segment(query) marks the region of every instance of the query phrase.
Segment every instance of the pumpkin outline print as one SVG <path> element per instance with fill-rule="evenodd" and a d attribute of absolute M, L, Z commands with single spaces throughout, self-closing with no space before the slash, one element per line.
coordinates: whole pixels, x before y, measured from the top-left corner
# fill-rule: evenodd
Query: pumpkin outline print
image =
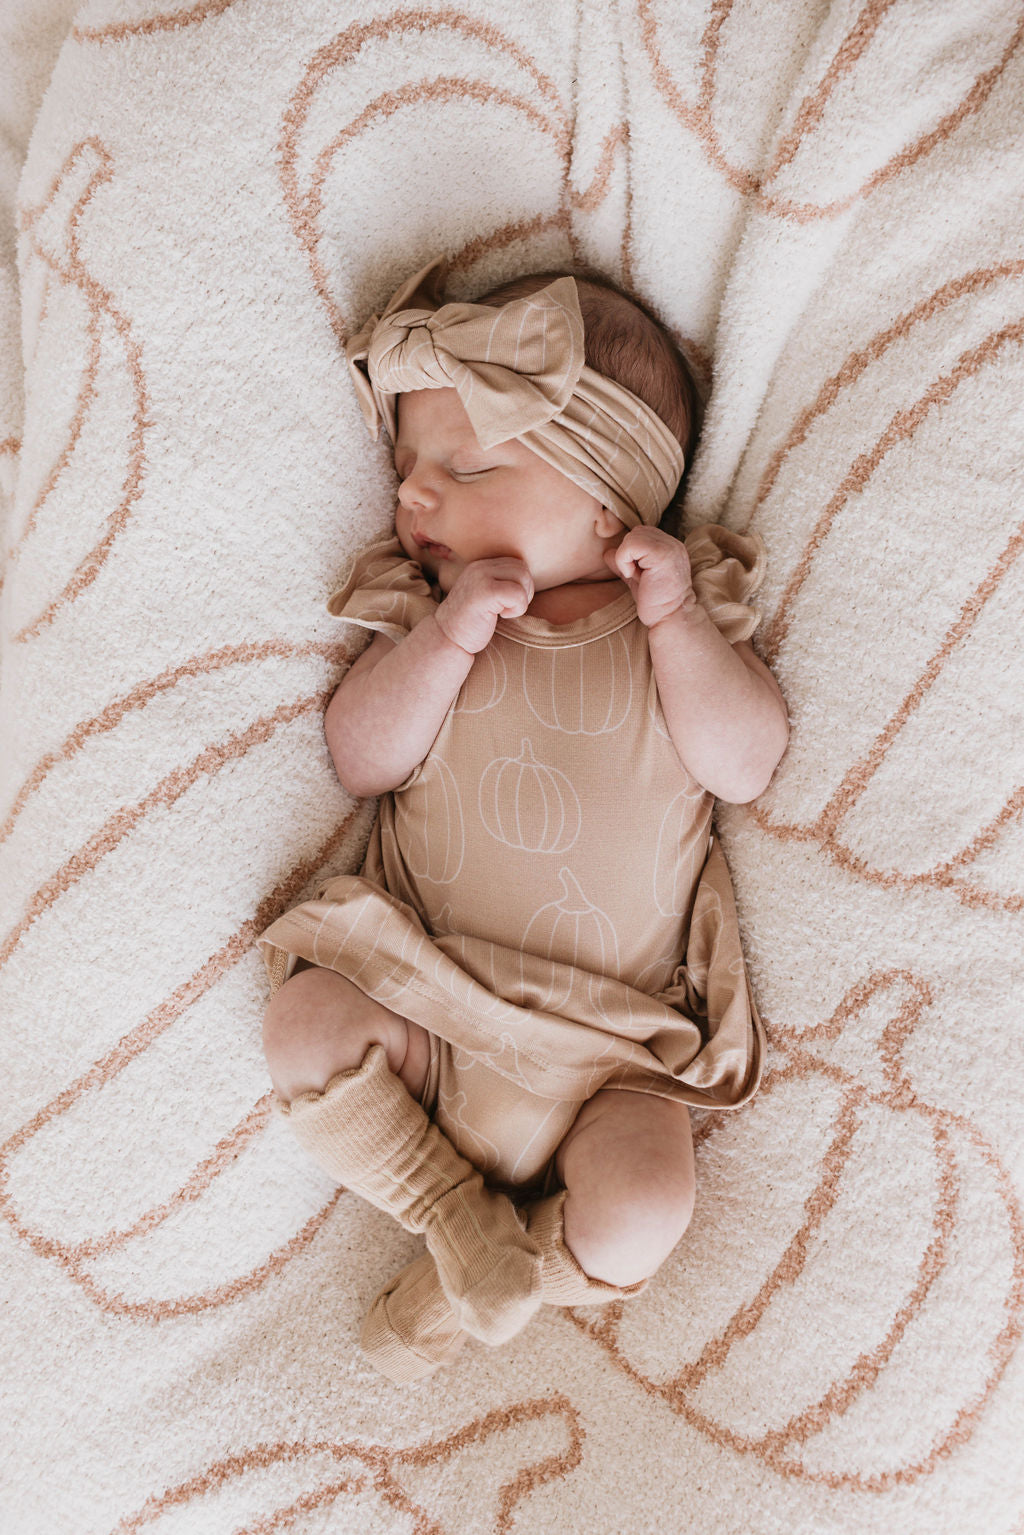
<path fill-rule="evenodd" d="M 558 230 L 568 239 L 571 259 L 579 260 L 578 242 L 573 234 L 573 213 L 588 206 L 588 195 L 575 193 L 569 185 L 572 114 L 553 81 L 515 41 L 491 24 L 450 9 L 433 13 L 399 8 L 383 16 L 353 23 L 315 51 L 285 113 L 281 134 L 280 181 L 289 219 L 307 262 L 315 289 L 342 348 L 349 330 L 327 272 L 345 267 L 345 250 L 325 257 L 335 230 L 325 228 L 325 188 L 338 173 L 335 161 L 365 134 L 396 118 L 412 149 L 422 143 L 422 133 L 414 118 L 418 107 L 438 101 L 473 109 L 478 125 L 484 112 L 497 115 L 494 123 L 483 120 L 490 131 L 510 111 L 531 127 L 552 158 L 549 207 L 536 214 L 536 185 L 530 200 L 523 189 L 521 216 L 469 241 L 462 251 L 454 251 L 449 264 L 452 272 L 526 239 Z M 395 54 L 386 65 L 381 58 L 365 83 L 340 88 L 347 119 L 326 144 L 321 144 L 324 93 L 331 91 L 334 72 L 366 72 L 365 50 Z M 434 41 L 448 32 L 457 40 L 460 74 L 456 79 L 439 71 L 424 78 L 422 71 L 422 40 L 425 34 Z M 465 46 L 480 49 L 479 77 L 466 76 Z M 364 299 L 355 304 L 361 318 L 373 306 Z M 391 88 L 381 93 L 378 86 L 383 69 Z M 450 112 L 439 120 L 448 129 Z M 324 120 L 337 124 L 338 112 Z M 437 145 L 433 160 L 442 158 Z"/>
<path fill-rule="evenodd" d="M 465 828 L 460 789 L 453 771 L 444 758 L 435 754 L 429 756 L 415 785 L 416 810 L 410 815 L 398 801 L 397 814 L 404 814 L 409 824 L 403 843 L 404 862 L 415 879 L 437 885 L 453 884 L 461 872 L 465 857 Z M 438 834 L 443 826 L 448 833 L 444 842 Z"/>
<path fill-rule="evenodd" d="M 662 916 L 684 916 L 690 910 L 700 869 L 710 849 L 710 838 L 706 850 L 695 845 L 692 805 L 706 799 L 705 791 L 697 784 L 692 788 L 685 788 L 675 795 L 666 808 L 659 827 L 655 861 L 652 873 L 652 894 L 656 908 Z"/>
<path fill-rule="evenodd" d="M 490 991 L 485 984 L 477 980 L 471 970 L 455 962 L 449 955 L 449 949 L 461 948 L 465 958 L 464 935 L 458 935 L 457 939 L 443 946 L 427 944 L 423 968 L 424 975 L 432 975 L 438 986 L 459 1006 L 467 1013 L 473 1016 L 513 1022 L 516 1016 L 514 1008 L 500 993 Z M 427 961 L 433 962 L 428 970 Z"/>
<path fill-rule="evenodd" d="M 1024 809 L 1024 792 L 1006 770 L 1014 766 L 1010 753 L 992 760 L 983 797 L 976 795 L 955 836 L 955 851 L 950 855 L 933 832 L 934 856 L 906 869 L 881 858 L 869 839 L 859 844 L 857 825 L 872 827 L 896 761 L 911 775 L 932 759 L 919 738 L 916 751 L 908 745 L 915 731 L 931 744 L 920 722 L 948 705 L 948 694 L 959 690 L 962 710 L 975 714 L 981 693 L 970 685 L 970 653 L 984 624 L 1002 621 L 1005 642 L 1013 644 L 1015 619 L 1005 593 L 1024 548 L 1024 525 L 991 536 L 981 559 L 975 550 L 972 570 L 960 559 L 953 568 L 937 624 L 913 666 L 905 666 L 897 687 L 886 678 L 885 704 L 863 739 L 850 739 L 842 759 L 813 794 L 794 797 L 793 790 L 805 781 L 804 765 L 792 749 L 775 784 L 749 811 L 762 831 L 781 840 L 811 842 L 844 871 L 880 888 L 950 888 L 964 905 L 1017 911 L 1024 907 L 1024 895 L 971 879 L 971 864 L 998 845 Z M 814 605 L 814 582 L 834 568 L 850 528 L 864 522 L 863 496 L 878 493 L 874 482 L 935 423 L 937 413 L 968 408 L 959 391 L 983 388 L 999 396 L 998 362 L 1024 338 L 1024 322 L 1018 318 L 984 332 L 963 351 L 959 327 L 952 328 L 948 342 L 934 327 L 956 301 L 1010 283 L 1024 269 L 1019 261 L 977 270 L 939 287 L 852 353 L 801 411 L 765 469 L 746 526 L 770 521 L 800 469 L 815 422 L 853 408 L 846 393 L 876 377 L 885 389 L 890 353 L 902 344 L 941 350 L 942 369 L 909 405 L 884 411 L 865 450 L 849 465 L 836 464 L 837 490 L 809 524 L 762 639 L 764 659 L 787 675 L 799 707 L 793 725 L 811 749 L 820 733 L 821 689 L 804 677 L 801 626 Z M 799 719 L 800 694 L 806 691 L 814 712 L 806 723 Z M 1010 314 L 1015 291 L 1008 285 L 1005 303 Z M 922 576 L 919 558 L 913 565 L 917 586 Z"/>
<path fill-rule="evenodd" d="M 635 999 L 644 995 L 639 989 L 619 982 L 608 976 L 591 972 L 587 978 L 587 993 L 590 1008 L 614 1036 L 627 1039 L 635 1034 L 642 1044 L 651 1031 L 651 1013 L 645 1009 L 637 1010 Z"/>
<path fill-rule="evenodd" d="M 228 1113 L 196 1145 L 168 1146 L 160 1186 L 143 1188 L 128 1206 L 111 1213 L 99 1202 L 108 1188 L 120 1192 L 120 1181 L 99 1176 L 72 1207 L 54 1194 L 67 1183 L 66 1156 L 40 1153 L 39 1137 L 88 1135 L 95 1160 L 110 1152 L 111 1166 L 127 1154 L 124 1133 L 110 1142 L 110 1110 L 102 1107 L 103 1090 L 130 1095 L 146 1089 L 128 1086 L 134 1073 L 151 1069 L 160 1050 L 194 1023 L 194 1015 L 220 986 L 238 986 L 240 965 L 254 964 L 254 937 L 290 906 L 318 871 L 358 836 L 363 814 L 359 805 L 345 811 L 343 791 L 338 791 L 339 818 L 295 864 L 285 869 L 255 911 L 167 995 L 63 1085 L 0 1146 L 0 1212 L 34 1255 L 54 1263 L 101 1312 L 157 1320 L 217 1308 L 258 1290 L 311 1242 L 335 1202 L 302 1212 L 253 1254 L 237 1248 L 237 1265 L 219 1266 L 206 1244 L 181 1236 L 183 1225 L 194 1217 L 200 1225 L 214 1201 L 221 1200 L 221 1222 L 228 1227 L 235 1215 L 225 1177 L 241 1157 L 258 1166 L 270 1120 L 269 1094 Z M 209 717 L 192 715 L 197 735 L 176 733 L 166 753 L 148 759 L 154 782 L 133 804 L 123 804 L 111 815 L 104 795 L 95 796 L 80 775 L 82 816 L 77 847 L 24 900 L 22 914 L 0 945 L 0 969 L 17 958 L 18 945 L 37 934 L 36 924 L 62 920 L 62 903 L 84 879 L 103 877 L 106 860 L 151 831 L 153 815 L 184 814 L 185 796 L 201 781 L 211 781 L 284 730 L 319 720 L 331 690 L 305 691 L 304 669 L 311 661 L 326 674 L 351 654 L 345 644 L 266 640 L 198 653 L 135 685 L 92 717 L 80 720 L 66 738 L 34 763 L 0 828 L 0 843 L 21 834 L 34 815 L 50 819 L 48 795 L 61 792 L 61 768 L 83 772 L 82 755 L 94 743 L 115 749 L 120 731 L 146 730 L 151 709 L 181 710 L 180 696 L 199 681 L 212 704 Z M 266 713 L 257 676 L 262 668 L 294 662 L 299 672 L 287 682 L 294 696 Z M 171 1292 L 155 1252 L 173 1225 L 185 1260 Z M 207 733 L 224 716 L 236 726 L 224 739 Z M 251 718 L 237 712 L 251 695 Z M 238 1217 L 245 1224 L 245 1199 L 238 1198 Z M 227 715 L 218 713 L 218 689 Z"/>
<path fill-rule="evenodd" d="M 357 895 L 350 903 L 356 911 L 355 919 L 349 928 L 336 936 L 332 955 L 320 948 L 320 937 L 324 927 L 334 916 L 334 905 L 328 907 L 314 943 L 314 955 L 317 964 L 329 969 L 334 969 L 333 960 L 358 951 L 360 924 L 370 929 L 370 943 L 354 970 L 348 962 L 342 969 L 352 981 L 386 1006 L 400 999 L 406 990 L 410 979 L 424 968 L 433 951 L 433 946 L 422 931 L 418 931 L 392 903 L 394 898 L 385 897 L 385 910 L 382 914 L 380 896 L 376 893 L 368 895 Z M 373 981 L 372 972 L 381 968 L 383 962 L 390 967 Z M 389 960 L 388 953 L 398 956 Z"/>
<path fill-rule="evenodd" d="M 577 841 L 582 823 L 582 810 L 579 797 L 570 779 L 559 770 L 537 759 L 530 739 L 524 737 L 518 757 L 494 758 L 481 775 L 478 792 L 480 818 L 489 834 L 497 841 L 510 848 L 526 852 L 553 855 L 567 852 Z"/>
<path fill-rule="evenodd" d="M 148 1236 L 170 1220 L 186 1221 L 195 1210 L 201 1223 L 204 1197 L 245 1156 L 259 1155 L 271 1120 L 271 1095 L 266 1093 L 169 1194 L 132 1213 L 127 1223 L 83 1236 L 58 1235 L 20 1207 L 19 1190 L 10 1186 L 19 1153 L 44 1131 L 147 1055 L 162 1036 L 174 1029 L 217 983 L 229 979 L 235 967 L 251 952 L 254 937 L 279 914 L 350 833 L 358 812 L 352 810 L 324 843 L 288 873 L 255 914 L 241 926 L 190 981 L 165 1000 L 109 1051 L 19 1128 L 0 1148 L 0 1210 L 15 1234 L 38 1257 L 53 1261 L 99 1311 L 110 1316 L 137 1318 L 150 1322 L 217 1309 L 259 1290 L 311 1244 L 336 1205 L 341 1190 L 335 1191 L 253 1266 L 219 1280 L 197 1273 L 197 1288 L 182 1296 L 180 1273 L 172 1294 L 155 1285 L 133 1296 L 143 1266 L 139 1256 Z M 207 1244 L 184 1241 L 184 1248 L 202 1259 Z M 128 1255 L 119 1275 L 115 1268 L 125 1250 Z M 183 1249 L 179 1226 L 175 1250 Z"/>
<path fill-rule="evenodd" d="M 588 646 L 601 646 L 606 650 L 607 658 L 604 670 L 609 679 L 607 695 L 599 696 L 583 686 L 583 660 L 577 647 L 554 647 L 541 653 L 542 660 L 535 650 L 524 647 L 523 694 L 532 714 L 547 728 L 565 734 L 594 736 L 615 733 L 626 722 L 631 710 L 634 681 L 629 644 L 621 627 L 610 634 L 588 642 Z"/>
<path fill-rule="evenodd" d="M 245 1528 L 281 1529 L 292 1527 L 303 1515 L 320 1510 L 352 1529 L 348 1516 L 361 1508 L 356 1498 L 374 1497 L 373 1514 L 384 1516 L 392 1526 L 396 1514 L 405 1526 L 424 1535 L 439 1535 L 450 1527 L 450 1500 L 442 1510 L 417 1500 L 404 1482 L 419 1469 L 447 1468 L 442 1486 L 457 1487 L 460 1480 L 454 1469 L 462 1452 L 494 1440 L 495 1460 L 512 1448 L 513 1468 L 504 1481 L 493 1480 L 494 1530 L 509 1530 L 532 1493 L 545 1484 L 566 1479 L 582 1462 L 585 1433 L 580 1413 L 567 1396 L 557 1393 L 544 1398 L 508 1401 L 439 1437 L 408 1445 L 338 1439 L 285 1440 L 245 1446 L 210 1462 L 188 1480 L 163 1488 L 119 1521 L 117 1529 L 128 1534 L 162 1522 L 164 1513 L 193 1507 L 204 1525 L 203 1506 L 211 1514 L 222 1489 L 235 1489 L 253 1469 L 266 1474 L 278 1466 L 305 1468 L 307 1486 L 296 1495 L 294 1485 L 279 1505 L 245 1518 Z M 562 1444 L 552 1447 L 552 1420 L 561 1420 Z M 539 1424 L 541 1453 L 531 1447 L 530 1428 Z"/>
<path fill-rule="evenodd" d="M 617 936 L 613 925 L 605 912 L 590 901 L 569 868 L 565 865 L 558 871 L 563 896 L 537 909 L 524 934 L 523 948 L 561 963 L 618 977 L 620 966 Z M 591 931 L 589 939 L 585 936 L 584 924 L 589 923 Z M 598 957 L 598 963 L 587 963 L 587 956 Z M 579 952 L 583 935 L 583 956 Z"/>
<path fill-rule="evenodd" d="M 768 1026 L 770 1039 L 785 1055 L 742 1120 L 756 1137 L 755 1114 L 791 1114 L 787 1103 L 777 1110 L 772 1099 L 780 1090 L 825 1081 L 839 1103 L 819 1175 L 803 1202 L 804 1217 L 754 1294 L 725 1300 L 724 1320 L 712 1325 L 694 1356 L 659 1380 L 629 1357 L 629 1314 L 620 1302 L 605 1309 L 599 1322 L 571 1311 L 573 1325 L 603 1348 L 616 1367 L 720 1448 L 752 1456 L 783 1477 L 845 1489 L 878 1492 L 913 1482 L 930 1472 L 974 1431 L 1024 1332 L 1024 1212 L 1009 1173 L 997 1151 L 966 1115 L 926 1102 L 913 1088 L 904 1060 L 906 1044 L 936 1000 L 929 984 L 909 971 L 876 971 L 851 988 L 826 1023 L 801 1031 Z M 757 1418 L 757 1405 L 720 1394 L 716 1408 L 700 1404 L 699 1393 L 728 1367 L 732 1351 L 752 1339 L 774 1304 L 820 1260 L 822 1231 L 841 1206 L 859 1137 L 871 1147 L 868 1109 L 898 1128 L 903 1115 L 918 1126 L 921 1143 L 932 1142 L 932 1215 L 916 1239 L 919 1256 L 906 1293 L 886 1304 L 891 1318 L 879 1337 L 846 1341 L 847 1365 L 815 1400 L 796 1402 L 786 1422 L 765 1427 L 777 1405 L 777 1385 L 757 1431 L 735 1425 L 729 1414 Z M 836 1447 L 828 1433 L 879 1384 L 913 1366 L 900 1352 L 916 1326 L 929 1324 L 928 1303 L 945 1275 L 974 1294 L 973 1272 L 990 1262 L 989 1254 L 957 1247 L 955 1236 L 963 1190 L 956 1179 L 973 1155 L 988 1179 L 982 1225 L 988 1231 L 994 1209 L 1000 1221 L 1006 1279 L 1001 1300 L 971 1332 L 973 1376 L 960 1360 L 960 1401 L 949 1404 L 936 1392 L 926 1399 L 942 1422 L 911 1425 L 922 1446 L 900 1463 L 862 1467 L 850 1464 L 862 1440 L 852 1433 Z M 884 1007 L 893 1002 L 871 1059 L 850 1067 L 829 1052 L 853 1028 L 847 1047 L 861 1044 L 857 1024 L 876 1000 Z M 739 1122 L 721 1113 L 710 1113 L 698 1131 L 697 1146 L 724 1132 L 727 1138 Z M 942 1347 L 929 1350 L 941 1371 Z M 868 1440 L 869 1452 L 892 1451 Z"/>
<path fill-rule="evenodd" d="M 72 419 L 63 431 L 65 441 L 33 503 L 8 558 L 11 564 L 30 551 L 40 516 L 53 527 L 52 502 L 57 501 L 56 517 L 67 522 L 60 509 L 61 494 L 70 494 L 76 511 L 70 526 L 76 527 L 83 511 L 107 494 L 109 507 L 89 536 L 91 546 L 66 555 L 70 569 L 56 577 L 58 588 L 31 617 L 19 623 L 12 640 L 24 643 L 45 629 L 97 579 L 133 516 L 144 487 L 149 403 L 141 349 L 132 324 L 109 292 L 91 273 L 81 253 L 81 221 L 96 192 L 114 178 L 114 157 L 98 137 L 90 136 L 73 145 L 42 201 L 36 207 L 21 209 L 20 229 L 27 242 L 26 284 L 34 258 L 46 273 L 37 316 L 36 347 L 49 321 L 56 326 L 68 354 L 68 316 L 51 303 L 54 295 L 76 293 L 82 304 L 73 326 L 80 341 L 81 373 Z M 118 448 L 123 465 L 119 485 L 100 480 L 97 458 L 111 458 L 110 434 L 103 426 L 97 444 L 91 417 L 101 386 L 109 397 L 116 389 L 122 395 L 123 436 Z M 90 495 L 61 491 L 64 483 L 76 475 L 76 461 L 83 457 L 90 466 Z M 47 581 L 53 580 L 53 549 L 44 564 Z M 41 429 L 34 424 L 25 432 L 26 441 Z M 32 412 L 31 394 L 25 405 Z"/>
<path fill-rule="evenodd" d="M 909 100 L 921 97 L 918 122 L 908 125 L 907 139 L 896 148 L 886 145 L 880 157 L 873 147 L 886 141 L 863 112 L 878 94 L 858 85 L 858 74 L 866 80 L 893 77 L 877 60 L 879 56 L 906 57 L 905 23 L 894 0 L 867 0 L 824 57 L 808 61 L 806 92 L 768 146 L 750 145 L 741 164 L 738 150 L 726 151 L 715 117 L 719 61 L 729 58 L 724 36 L 731 25 L 751 29 L 767 18 L 770 26 L 776 19 L 771 8 L 718 0 L 700 38 L 690 38 L 701 54 L 696 101 L 688 100 L 659 48 L 659 23 L 653 0 L 637 0 L 642 42 L 652 83 L 679 124 L 698 138 L 708 161 L 737 193 L 751 197 L 770 215 L 802 224 L 838 217 L 947 141 L 988 100 L 1024 37 L 1024 21 L 1013 22 L 1017 9 L 1008 3 L 1001 6 L 1002 37 L 996 37 L 996 19 L 969 39 L 987 55 L 967 69 L 968 80 L 948 82 L 926 103 L 941 58 L 958 65 L 965 46 L 954 15 L 950 17 L 951 35 L 936 31 L 928 39 L 933 51 L 896 107 L 906 112 Z M 864 130 L 860 164 L 853 158 L 859 146 L 850 141 L 849 122 L 858 122 Z M 883 92 L 876 110 L 892 113 L 893 101 Z M 830 185 L 841 170 L 847 173 L 847 186 Z M 850 92 L 858 94 L 859 114 L 850 111 Z M 834 153 L 838 141 L 848 150 L 845 156 Z M 757 126 L 763 121 L 756 110 L 750 115 Z"/>
<path fill-rule="evenodd" d="M 508 670 L 499 646 L 492 643 L 477 655 L 471 672 L 456 704 L 454 713 L 471 715 L 489 712 L 500 704 L 504 698 L 508 684 Z"/>
<path fill-rule="evenodd" d="M 450 1093 L 438 1104 L 435 1114 L 437 1124 L 453 1143 L 460 1154 L 468 1158 L 485 1175 L 491 1174 L 500 1163 L 500 1150 L 496 1143 L 482 1133 L 479 1122 L 479 1116 L 470 1111 L 470 1119 L 466 1118 L 466 1111 L 470 1106 L 468 1094 L 463 1086 L 456 1092 Z M 479 1062 L 476 1056 L 456 1046 L 452 1046 L 452 1063 L 462 1078 L 479 1070 Z"/>
<path fill-rule="evenodd" d="M 480 983 L 489 991 L 504 998 L 510 1005 L 532 1011 L 559 1013 L 571 995 L 574 983 L 574 970 L 549 958 L 529 953 L 519 948 L 512 949 L 500 945 L 501 962 L 495 966 L 493 945 L 487 944 L 488 953 L 486 971 L 480 966 L 478 956 L 474 955 L 474 970 L 481 978 Z M 486 940 L 473 939 L 464 933 L 448 930 L 444 950 L 465 970 L 470 950 L 478 950 Z M 540 980 L 537 968 L 542 965 L 548 965 L 549 971 L 546 985 Z M 444 910 L 450 917 L 450 907 L 446 906 Z"/>

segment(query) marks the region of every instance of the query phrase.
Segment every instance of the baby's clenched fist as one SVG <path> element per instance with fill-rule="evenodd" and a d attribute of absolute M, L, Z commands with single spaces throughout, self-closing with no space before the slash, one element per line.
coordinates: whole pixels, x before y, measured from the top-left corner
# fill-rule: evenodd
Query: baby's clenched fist
<path fill-rule="evenodd" d="M 491 639 L 498 619 L 523 616 L 533 599 L 534 583 L 525 562 L 513 557 L 498 557 L 471 562 L 462 568 L 448 593 L 435 612 L 436 621 L 448 639 L 469 653 L 475 654 L 484 649 Z"/>
<path fill-rule="evenodd" d="M 605 551 L 605 560 L 611 569 L 624 580 L 634 596 L 640 620 L 649 628 L 678 611 L 693 607 L 697 601 L 692 582 L 689 555 L 683 543 L 659 529 L 644 526 L 632 529 L 616 548 Z"/>

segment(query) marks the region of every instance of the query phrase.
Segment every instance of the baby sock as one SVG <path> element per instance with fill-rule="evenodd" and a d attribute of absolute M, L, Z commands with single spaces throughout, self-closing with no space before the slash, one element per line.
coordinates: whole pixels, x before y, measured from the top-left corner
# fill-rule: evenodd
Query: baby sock
<path fill-rule="evenodd" d="M 470 1336 L 460 1325 L 440 1281 L 435 1261 L 428 1250 L 398 1273 L 378 1294 L 368 1312 L 361 1331 L 360 1342 L 363 1352 L 386 1377 L 397 1383 L 410 1383 L 430 1374 L 453 1359 Z"/>
<path fill-rule="evenodd" d="M 497 1344 L 516 1334 L 541 1304 L 539 1252 L 509 1198 L 488 1189 L 479 1171 L 459 1153 L 390 1070 L 383 1046 L 373 1045 L 359 1068 L 336 1075 L 323 1093 L 301 1094 L 284 1111 L 299 1141 L 321 1166 L 348 1188 L 392 1215 L 409 1231 L 424 1232 L 442 1288 L 461 1329 L 488 1343 Z"/>
<path fill-rule="evenodd" d="M 424 1377 L 451 1360 L 467 1338 L 448 1300 L 430 1252 L 400 1271 L 376 1297 L 365 1319 L 360 1342 L 366 1356 L 390 1379 L 404 1384 Z M 564 1206 L 568 1191 L 562 1191 L 523 1207 L 528 1233 L 539 1249 L 541 1302 L 560 1306 L 601 1304 L 638 1295 L 647 1287 L 648 1279 L 622 1288 L 587 1275 L 564 1241 Z"/>

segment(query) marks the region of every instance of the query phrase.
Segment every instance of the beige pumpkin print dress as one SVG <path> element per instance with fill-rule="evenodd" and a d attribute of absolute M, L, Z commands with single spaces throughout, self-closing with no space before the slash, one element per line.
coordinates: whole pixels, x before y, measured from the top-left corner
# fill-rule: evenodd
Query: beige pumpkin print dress
<path fill-rule="evenodd" d="M 457 1146 L 498 1185 L 537 1185 L 584 1100 L 606 1086 L 639 1090 L 706 1107 L 736 1107 L 754 1093 L 760 1076 L 763 1036 L 748 987 L 728 869 L 711 827 L 712 798 L 684 769 L 669 736 L 658 697 L 645 628 L 627 591 L 599 610 L 566 626 L 531 617 L 499 621 L 492 642 L 479 654 L 428 755 L 405 783 L 383 797 L 361 874 L 332 878 L 318 894 L 277 920 L 259 940 L 273 985 L 281 985 L 299 958 L 338 971 L 390 1009 L 426 1028 L 435 1039 L 424 1105 Z M 441 598 L 393 538 L 364 552 L 329 607 L 337 617 L 401 640 Z M 746 604 L 762 579 L 761 540 L 707 524 L 686 538 L 697 596 L 730 643 L 750 637 L 760 616 Z"/>

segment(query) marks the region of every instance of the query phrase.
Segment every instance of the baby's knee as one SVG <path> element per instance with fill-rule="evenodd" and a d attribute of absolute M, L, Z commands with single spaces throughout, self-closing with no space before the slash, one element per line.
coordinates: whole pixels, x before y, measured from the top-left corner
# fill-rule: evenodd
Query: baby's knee
<path fill-rule="evenodd" d="M 321 968 L 307 968 L 291 976 L 273 996 L 264 1015 L 262 1044 L 273 1084 L 282 1097 L 289 1099 L 306 1090 L 322 1090 L 333 1075 L 361 1064 L 368 1043 L 358 1025 L 358 1008 L 353 1007 L 354 986 L 335 972 Z"/>
<path fill-rule="evenodd" d="M 287 979 L 272 997 L 265 1012 L 263 1024 L 263 1046 L 268 1058 L 292 1051 L 304 1037 L 321 1025 L 325 1009 L 335 1011 L 336 976 L 331 972 L 316 968 L 306 968 Z"/>
<path fill-rule="evenodd" d="M 654 1177 L 647 1180 L 621 1184 L 617 1190 L 608 1193 L 596 1209 L 571 1211 L 572 1194 L 566 1206 L 566 1241 L 580 1265 L 592 1277 L 623 1288 L 651 1277 L 670 1255 L 686 1231 L 693 1213 L 693 1183 L 668 1177 Z"/>

